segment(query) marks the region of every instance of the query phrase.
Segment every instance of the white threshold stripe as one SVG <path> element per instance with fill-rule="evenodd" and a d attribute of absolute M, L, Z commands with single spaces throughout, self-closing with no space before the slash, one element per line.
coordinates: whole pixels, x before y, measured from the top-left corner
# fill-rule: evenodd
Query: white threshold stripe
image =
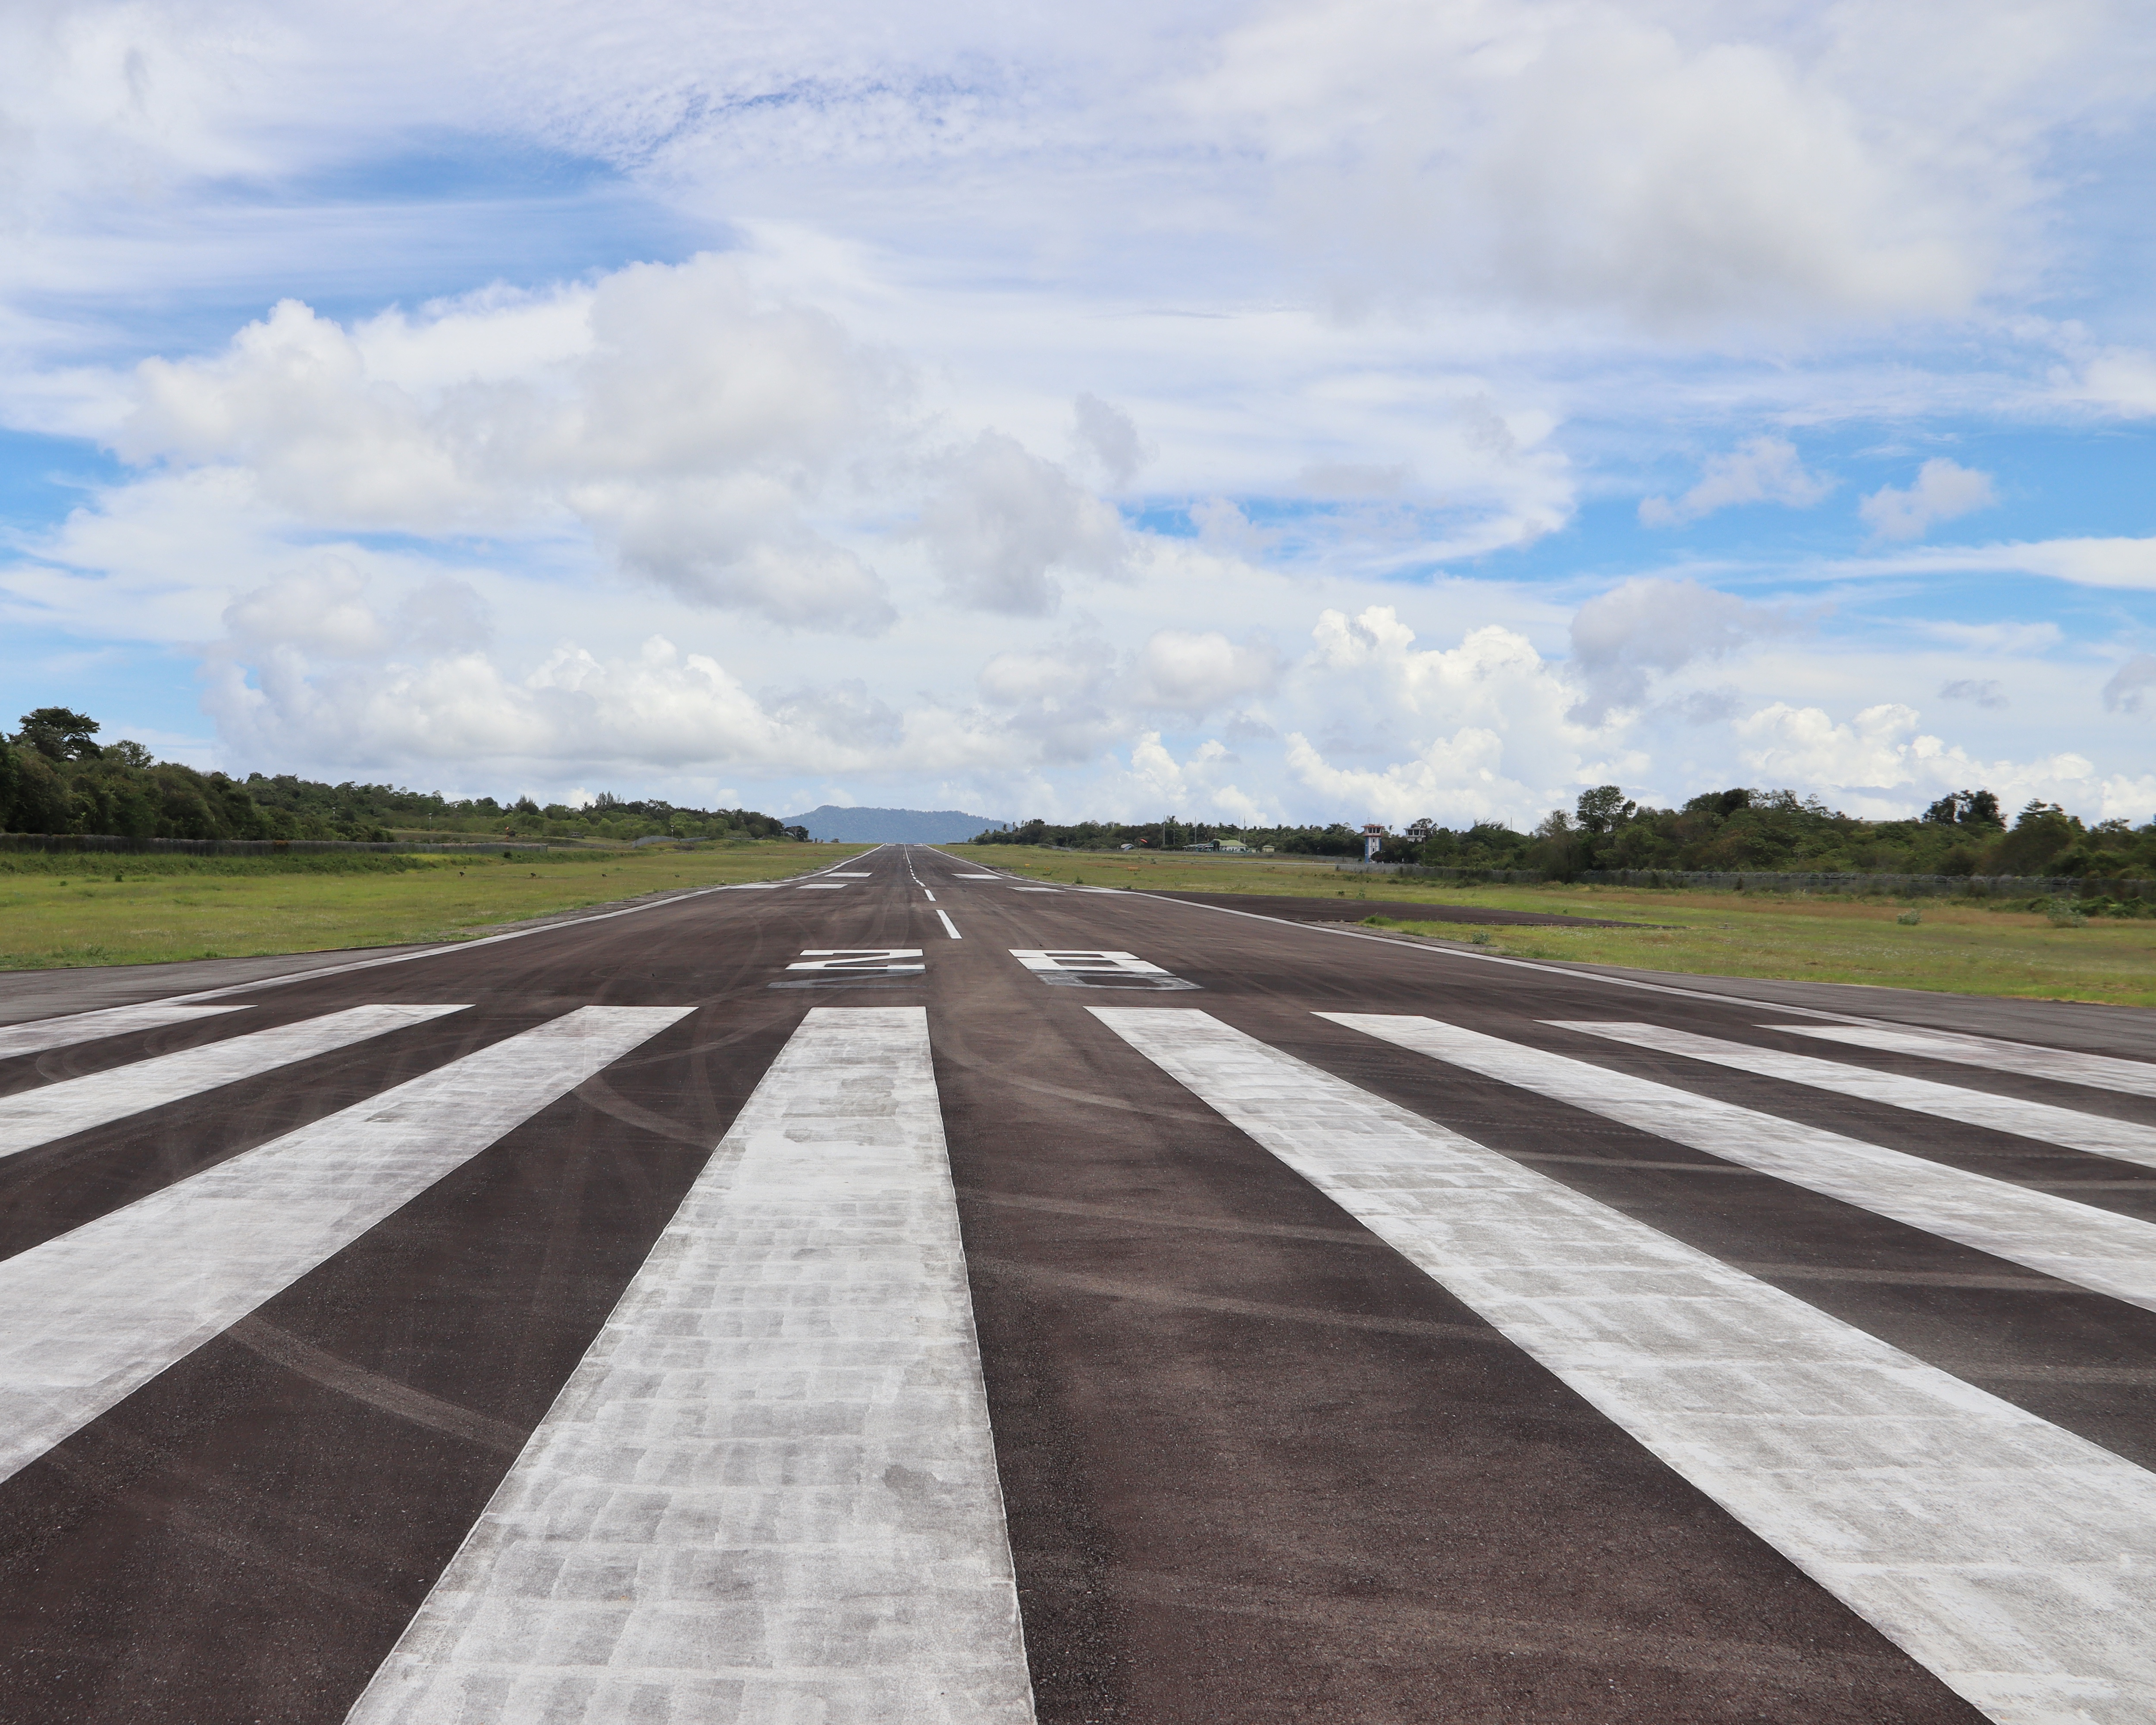
<path fill-rule="evenodd" d="M 693 1009 L 586 1008 L 501 1041 L 179 1182 L 0 1263 L 0 1312 L 34 1315 L 34 1321 L 0 1327 L 0 1479 L 7 1478 L 306 1274 L 524 1121 Z"/>
<path fill-rule="evenodd" d="M 1943 1031 L 1858 1024 L 1821 1026 L 1805 1024 L 1763 1027 L 1886 1051 L 1907 1053 L 1938 1060 L 2019 1073 L 2085 1086 L 2156 1097 L 2156 1064 Z"/>
<path fill-rule="evenodd" d="M 2156 1167 L 2156 1128 L 2020 1098 L 1998 1096 L 1924 1079 L 1856 1067 L 1815 1057 L 1735 1043 L 1648 1024 L 1547 1020 L 1553 1026 L 1754 1074 L 2145 1166 Z"/>
<path fill-rule="evenodd" d="M 1415 1051 L 1596 1114 L 2122 1301 L 2156 1311 L 2156 1224 L 1553 1053 L 1534 1050 L 1427 1018 L 1325 1013 L 1317 1015 Z"/>
<path fill-rule="evenodd" d="M 813 1009 L 770 1068 L 455 1557 L 348 1717 L 348 1725 L 498 1725 L 762 1721 L 1020 1725 L 1034 1717 L 1007 1533 L 923 1008 Z"/>
<path fill-rule="evenodd" d="M 2001 1725 L 2143 1725 L 2156 1712 L 2156 1648 L 2146 1629 L 2156 1598 L 2156 1476 L 1539 1173 L 1234 1030 L 1200 1011 L 1092 1009 L 1108 1027 L 1387 1241 L 1649 1450 Z"/>
<path fill-rule="evenodd" d="M 110 1008 L 0 1028 L 0 1059 L 20 1056 L 142 1029 L 157 1028 L 245 1009 L 239 1006 L 198 1006 L 151 1004 Z"/>
<path fill-rule="evenodd" d="M 357 1007 L 144 1060 L 121 1067 L 60 1081 L 0 1099 L 0 1156 L 10 1155 L 410 1025 L 464 1009 L 460 1005 L 374 1005 Z"/>
<path fill-rule="evenodd" d="M 960 939 L 963 937 L 947 913 L 939 908 L 937 913 L 947 936 L 953 939 Z"/>

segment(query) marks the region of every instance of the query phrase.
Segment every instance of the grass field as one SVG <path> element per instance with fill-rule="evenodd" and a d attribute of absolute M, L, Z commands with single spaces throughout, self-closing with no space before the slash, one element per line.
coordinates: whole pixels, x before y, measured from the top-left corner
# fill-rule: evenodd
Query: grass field
<path fill-rule="evenodd" d="M 1675 925 L 1634 929 L 1475 927 L 1402 919 L 1385 926 L 1503 955 L 1727 977 L 1848 983 L 1979 994 L 2156 1007 L 2156 921 L 2090 920 L 2082 927 L 2055 927 L 2045 914 L 1990 909 L 1950 899 L 1895 900 L 1565 886 L 1455 886 L 1336 873 L 1329 865 L 1246 862 L 1116 853 L 1077 856 L 1022 847 L 947 846 L 954 855 L 1039 878 L 1150 890 L 1307 896 L 1340 898 L 1342 922 L 1362 922 L 1358 901 L 1464 905 Z M 1912 908 L 1922 920 L 1912 927 L 1897 920 Z"/>
<path fill-rule="evenodd" d="M 481 935 L 502 924 L 673 889 L 783 877 L 830 864 L 866 847 L 762 842 L 689 850 L 547 852 L 503 856 L 382 856 L 358 854 L 286 859 L 113 855 L 0 856 L 0 971 L 330 950 L 453 940 Z"/>

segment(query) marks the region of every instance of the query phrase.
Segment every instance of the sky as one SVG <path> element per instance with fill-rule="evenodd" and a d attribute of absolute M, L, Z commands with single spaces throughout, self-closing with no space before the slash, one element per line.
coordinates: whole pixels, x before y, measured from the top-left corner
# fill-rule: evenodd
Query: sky
<path fill-rule="evenodd" d="M 791 814 L 828 801 L 1054 819 L 1532 823 L 1604 782 L 1656 805 L 1735 784 L 1794 788 L 1860 815 L 1902 816 L 1964 787 L 2144 824 L 2156 809 L 2156 20 L 2144 0 L 1097 0 L 1093 6 L 403 0 L 14 0 L 0 19 L 0 716 L 63 704 L 190 765 L 579 803 L 598 792 Z"/>

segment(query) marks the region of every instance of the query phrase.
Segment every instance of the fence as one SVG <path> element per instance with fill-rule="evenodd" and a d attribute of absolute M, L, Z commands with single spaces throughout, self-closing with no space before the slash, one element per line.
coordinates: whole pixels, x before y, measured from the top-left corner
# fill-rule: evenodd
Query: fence
<path fill-rule="evenodd" d="M 2006 898 L 2061 897 L 2156 898 L 2156 881 L 2121 877 L 2084 876 L 2049 877 L 1866 874 L 1832 872 L 1588 870 L 1564 878 L 1591 884 L 1673 889 L 1691 888 L 1717 891 L 1875 894 L 1897 896 L 1951 895 Z M 1419 865 L 1341 863 L 1338 871 L 1440 880 L 1459 884 L 1542 884 L 1553 877 L 1540 870 L 1451 868 Z"/>
<path fill-rule="evenodd" d="M 544 843 L 509 840 L 465 844 L 316 840 L 184 839 L 70 834 L 0 834 L 0 850 L 80 853 L 162 854 L 249 856 L 342 853 L 426 853 L 473 855 L 515 851 L 543 851 L 550 848 Z"/>

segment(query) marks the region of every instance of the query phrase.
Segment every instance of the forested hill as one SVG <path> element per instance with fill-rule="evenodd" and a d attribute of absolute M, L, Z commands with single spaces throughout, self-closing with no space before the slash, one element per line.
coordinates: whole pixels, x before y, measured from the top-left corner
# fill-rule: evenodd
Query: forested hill
<path fill-rule="evenodd" d="M 327 784 L 285 775 L 250 774 L 244 780 L 154 760 L 149 749 L 131 740 L 100 743 L 98 721 L 68 709 L 48 706 L 24 716 L 14 737 L 0 739 L 0 832 L 189 839 L 316 839 L 385 841 L 398 838 L 596 838 L 621 840 L 651 836 L 754 839 L 807 835 L 771 816 L 743 809 L 681 809 L 661 801 L 625 801 L 603 794 L 585 809 L 485 798 L 459 800 L 384 785 Z"/>
<path fill-rule="evenodd" d="M 1964 791 L 1941 798 L 1915 819 L 1872 821 L 1849 816 L 1794 791 L 1735 788 L 1696 796 L 1676 809 L 1640 805 L 1610 785 L 1582 793 L 1573 811 L 1554 810 L 1530 833 L 1487 822 L 1454 829 L 1423 819 L 1383 839 L 1380 860 L 1475 869 L 1537 870 L 1563 879 L 1589 869 L 1810 870 L 1948 875 L 2075 875 L 2156 878 L 2156 822 L 2138 827 L 2121 818 L 2090 823 L 2055 804 L 2033 800 L 2009 819 L 1989 790 Z M 1101 850 L 1209 848 L 1226 840 L 1288 855 L 1359 858 L 1364 847 L 1361 829 L 1346 825 L 1255 828 L 1170 821 L 1132 825 L 1094 823 L 1059 827 L 1037 821 L 979 834 L 977 842 Z"/>

